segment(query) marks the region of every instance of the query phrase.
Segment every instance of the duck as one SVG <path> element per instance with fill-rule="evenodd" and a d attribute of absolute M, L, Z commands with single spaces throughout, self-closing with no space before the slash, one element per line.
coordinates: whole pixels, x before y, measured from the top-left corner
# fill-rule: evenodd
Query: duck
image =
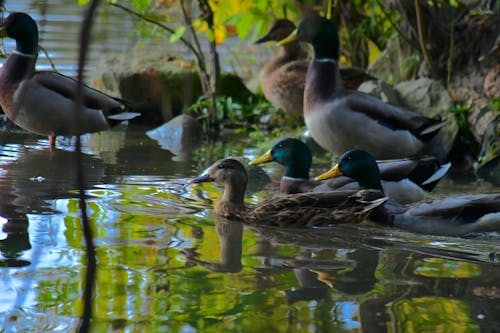
<path fill-rule="evenodd" d="M 404 158 L 417 155 L 422 153 L 446 122 L 439 119 L 432 119 L 411 111 L 388 104 L 373 96 L 359 91 L 349 91 L 343 87 L 338 63 L 339 53 L 339 36 L 336 27 L 332 21 L 315 14 L 302 19 L 297 29 L 277 44 L 282 45 L 298 41 L 302 41 L 312 44 L 314 51 L 314 57 L 309 66 L 307 73 L 304 91 L 304 121 L 311 136 L 322 147 L 337 156 L 350 149 L 360 149 L 368 152 L 378 159 L 385 159 Z"/>
<path fill-rule="evenodd" d="M 87 86 L 83 87 L 83 107 L 79 127 L 75 127 L 76 110 L 75 103 L 76 80 L 54 71 L 35 71 L 38 52 L 38 28 L 35 20 L 26 13 L 14 12 L 8 16 L 4 23 L 0 28 L 0 37 L 8 37 L 16 40 L 16 48 L 7 58 L 0 70 L 0 105 L 8 118 L 21 128 L 39 135 L 48 136 L 51 148 L 55 148 L 55 136 L 73 136 L 105 130 L 125 120 L 133 119 L 140 114 L 129 111 L 125 102 Z"/>
<path fill-rule="evenodd" d="M 370 211 L 384 203 L 388 199 L 377 190 L 355 190 L 320 192 L 310 192 L 271 198 L 251 207 L 244 206 L 244 197 L 247 184 L 247 173 L 245 167 L 238 160 L 231 158 L 226 158 L 217 161 L 203 174 L 189 181 L 193 184 L 208 182 L 216 182 L 224 187 L 224 192 L 221 200 L 216 203 L 214 211 L 216 215 L 233 221 L 237 221 L 256 226 L 267 226 L 300 228 L 309 227 L 324 227 L 342 223 L 360 223 Z"/>
<path fill-rule="evenodd" d="M 428 156 L 419 156 L 417 157 L 394 160 L 386 160 L 376 161 L 380 174 L 382 187 L 387 197 L 391 198 L 403 204 L 419 201 L 425 198 L 434 188 L 451 167 L 451 162 L 441 165 L 436 157 Z M 312 191 L 323 191 L 349 189 L 359 189 L 356 180 L 345 176 L 333 179 L 327 182 L 319 182 L 322 178 L 315 181 L 310 179 L 310 170 L 312 163 L 312 155 L 308 146 L 301 140 L 294 138 L 284 138 L 279 140 L 263 155 L 253 160 L 248 164 L 253 165 L 275 161 L 285 167 L 285 174 L 280 181 L 280 192 L 288 194 Z"/>
<path fill-rule="evenodd" d="M 500 193 L 487 193 L 485 194 L 465 194 L 425 200 L 410 204 L 402 205 L 390 199 L 376 211 L 372 211 L 368 219 L 378 222 L 395 226 L 409 231 L 421 233 L 448 236 L 460 236 L 471 233 L 482 232 L 500 231 Z M 344 175 L 356 180 L 360 188 L 378 190 L 384 193 L 384 189 L 381 183 L 380 174 L 376 161 L 368 152 L 357 150 L 351 150 L 344 153 L 334 167 L 325 173 L 314 179 L 325 179 L 339 177 Z"/>
<path fill-rule="evenodd" d="M 265 64 L 260 73 L 260 81 L 263 93 L 266 99 L 289 114 L 302 116 L 303 112 L 303 99 L 305 82 L 307 71 L 309 66 L 308 51 L 297 41 L 282 46 L 280 51 L 272 60 Z M 277 19 L 271 25 L 268 32 L 254 43 L 260 44 L 272 41 L 278 42 L 286 37 L 296 29 L 295 23 L 287 19 Z M 368 74 L 363 68 L 357 67 L 340 67 L 340 74 L 344 85 L 350 89 L 357 89 L 361 83 L 375 78 Z"/>

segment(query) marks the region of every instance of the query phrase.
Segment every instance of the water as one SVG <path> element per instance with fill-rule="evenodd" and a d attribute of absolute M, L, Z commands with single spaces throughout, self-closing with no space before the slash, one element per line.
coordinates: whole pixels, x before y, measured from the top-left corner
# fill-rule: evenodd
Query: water
<path fill-rule="evenodd" d="M 187 179 L 198 174 L 218 158 L 231 155 L 252 158 L 261 153 L 247 136 L 227 136 L 215 142 L 203 142 L 180 156 L 163 149 L 146 135 L 146 128 L 120 127 L 113 130 L 84 137 L 84 164 L 88 212 L 93 225 L 98 259 L 93 328 L 94 332 L 405 332 L 495 332 L 500 324 L 500 294 L 499 235 L 487 234 L 466 238 L 430 236 L 371 226 L 338 226 L 331 230 L 285 230 L 249 227 L 219 219 L 211 212 L 221 188 L 213 184 L 189 185 Z M 74 156 L 70 142 L 60 141 L 55 152 L 49 151 L 47 139 L 21 132 L 0 132 L 0 332 L 70 332 L 76 328 L 82 309 L 82 295 L 86 258 L 80 221 L 74 170 Z M 255 203 L 276 190 L 282 168 L 273 164 L 264 166 L 271 178 L 254 174 L 247 195 L 248 203 Z M 491 191 L 496 187 L 478 178 L 459 183 L 448 178 L 439 184 L 435 194 Z M 315 156 L 313 174 L 318 174 L 328 167 L 327 156 Z M 74 68 L 74 56 L 63 57 L 56 54 L 56 61 L 71 72 Z M 62 13 L 60 17 L 75 23 L 76 14 Z M 7 2 L 9 6 L 30 7 L 24 2 Z M 59 46 L 69 55 L 74 48 Z M 59 9 L 49 9 L 51 15 Z"/>

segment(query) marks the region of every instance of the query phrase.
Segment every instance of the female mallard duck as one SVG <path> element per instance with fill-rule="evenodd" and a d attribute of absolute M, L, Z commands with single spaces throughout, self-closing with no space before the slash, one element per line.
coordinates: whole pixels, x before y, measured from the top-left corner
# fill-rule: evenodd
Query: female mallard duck
<path fill-rule="evenodd" d="M 440 165 L 436 158 L 429 156 L 421 156 L 419 157 L 395 160 L 388 160 L 376 161 L 380 170 L 381 183 L 386 195 L 400 203 L 408 203 L 422 200 L 436 185 L 449 169 L 451 164 Z M 250 162 L 250 164 L 259 164 L 274 161 L 285 166 L 285 174 L 280 181 L 280 191 L 284 193 L 298 193 L 312 191 L 321 191 L 351 189 L 357 188 L 355 179 L 344 177 L 322 183 L 308 179 L 312 161 L 312 155 L 307 145 L 298 139 L 290 138 L 284 138 L 275 143 L 271 149 L 260 157 Z"/>
<path fill-rule="evenodd" d="M 286 111 L 287 113 L 299 115 L 303 115 L 303 98 L 306 75 L 309 64 L 307 60 L 307 52 L 303 49 L 298 41 L 283 45 L 279 54 L 264 66 L 260 73 L 260 81 L 264 95 L 270 102 Z M 294 31 L 296 27 L 294 23 L 287 19 L 277 19 L 271 26 L 267 34 L 255 42 L 258 44 L 270 41 L 280 41 Z M 344 86 L 350 89 L 357 89 L 360 84 L 368 80 L 373 79 L 363 68 L 353 67 L 340 67 L 340 74 Z"/>
<path fill-rule="evenodd" d="M 224 186 L 224 193 L 222 199 L 215 205 L 215 214 L 228 219 L 258 225 L 265 225 L 285 227 L 305 227 L 324 226 L 337 223 L 355 223 L 363 221 L 364 217 L 373 209 L 385 202 L 386 198 L 378 190 L 352 190 L 295 194 L 269 199 L 251 208 L 244 205 L 244 196 L 247 184 L 247 173 L 244 166 L 236 160 L 227 158 L 215 162 L 204 175 L 191 180 L 192 183 L 211 182 L 216 182 Z"/>
<path fill-rule="evenodd" d="M 472 232 L 489 231 L 500 231 L 500 193 L 486 194 L 460 195 L 426 201 L 404 206 L 400 205 L 393 201 L 387 203 L 384 208 L 374 212 L 370 218 L 378 222 L 389 222 L 401 228 L 417 232 L 444 235 L 461 235 Z M 315 178 L 324 179 L 338 177 L 344 175 L 355 179 L 362 189 L 377 189 L 383 191 L 380 179 L 378 167 L 374 158 L 366 152 L 358 150 L 352 150 L 345 153 L 331 170 Z"/>
<path fill-rule="evenodd" d="M 52 149 L 55 144 L 55 135 L 71 136 L 100 131 L 107 129 L 115 123 L 135 117 L 137 113 L 124 112 L 124 104 L 120 101 L 91 88 L 84 86 L 83 95 L 84 105 L 79 128 L 75 128 L 75 121 L 76 111 L 74 99 L 77 81 L 53 71 L 34 71 L 38 52 L 38 30 L 36 22 L 28 15 L 24 13 L 12 13 L 0 28 L 0 37 L 9 37 L 16 40 L 16 50 L 10 54 L 0 69 L 0 105 L 5 113 L 14 123 L 23 128 L 34 133 L 48 136 Z"/>
<path fill-rule="evenodd" d="M 314 58 L 309 67 L 306 79 L 304 95 L 304 117 L 306 125 L 315 141 L 324 148 L 337 155 L 354 148 L 366 150 L 379 159 L 399 158 L 411 156 L 421 152 L 428 140 L 434 136 L 444 123 L 439 120 L 427 118 L 417 113 L 409 111 L 387 104 L 372 96 L 361 92 L 351 92 L 344 90 L 340 76 L 338 63 L 339 51 L 339 37 L 335 26 L 329 19 L 314 15 L 303 19 L 298 28 L 290 36 L 278 43 L 283 46 L 298 39 L 312 44 L 314 49 Z"/>

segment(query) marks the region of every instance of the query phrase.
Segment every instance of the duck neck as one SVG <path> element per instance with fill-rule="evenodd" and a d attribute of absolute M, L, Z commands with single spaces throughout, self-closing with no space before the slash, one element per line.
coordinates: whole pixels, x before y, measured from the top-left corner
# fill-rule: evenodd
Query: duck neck
<path fill-rule="evenodd" d="M 234 207 L 239 207 L 244 208 L 244 197 L 247 183 L 244 181 L 239 182 L 234 182 L 225 185 L 223 197 L 221 201 Z"/>
<path fill-rule="evenodd" d="M 377 172 L 376 174 L 370 173 L 366 173 L 361 176 L 357 178 L 358 184 L 362 189 L 370 189 L 379 190 L 383 192 L 383 188 L 381 184 L 380 177 L 379 173 Z"/>
<path fill-rule="evenodd" d="M 37 30 L 35 34 L 30 38 L 20 40 L 20 39 L 16 40 L 16 51 L 23 54 L 35 56 L 38 52 L 38 32 Z"/>
<path fill-rule="evenodd" d="M 343 88 L 337 61 L 332 59 L 322 60 L 315 59 L 310 63 L 306 78 L 305 89 L 305 103 L 313 103 L 317 101 L 331 100 L 331 98 L 340 92 Z"/>
<path fill-rule="evenodd" d="M 307 52 L 304 50 L 299 42 L 292 42 L 294 43 L 287 44 L 282 46 L 280 51 L 277 57 L 278 58 L 285 62 L 290 62 L 290 61 L 306 59 L 307 57 Z"/>
<path fill-rule="evenodd" d="M 285 169 L 285 176 L 287 177 L 301 179 L 309 179 L 310 163 L 306 162 L 308 161 L 298 160 L 299 161 L 294 161 L 291 163 L 286 164 Z"/>

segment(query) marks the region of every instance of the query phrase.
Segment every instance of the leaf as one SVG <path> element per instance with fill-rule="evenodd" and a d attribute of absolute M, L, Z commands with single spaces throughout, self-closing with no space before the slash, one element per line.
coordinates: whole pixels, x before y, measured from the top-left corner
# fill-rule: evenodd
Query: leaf
<path fill-rule="evenodd" d="M 83 6 L 87 4 L 87 2 L 88 4 L 90 0 L 78 0 L 78 4 L 79 6 Z"/>
<path fill-rule="evenodd" d="M 187 27 L 181 26 L 177 28 L 174 33 L 170 36 L 169 40 L 173 43 L 179 40 L 183 35 Z"/>

